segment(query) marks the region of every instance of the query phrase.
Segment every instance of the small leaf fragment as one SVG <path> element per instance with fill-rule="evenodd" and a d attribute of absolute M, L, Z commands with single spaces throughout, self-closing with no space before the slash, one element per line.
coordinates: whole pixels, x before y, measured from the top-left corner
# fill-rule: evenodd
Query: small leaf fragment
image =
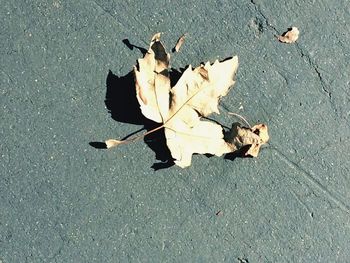
<path fill-rule="evenodd" d="M 297 27 L 291 27 L 285 32 L 281 35 L 277 37 L 280 42 L 284 43 L 288 43 L 288 44 L 296 42 L 299 36 L 299 31 Z"/>

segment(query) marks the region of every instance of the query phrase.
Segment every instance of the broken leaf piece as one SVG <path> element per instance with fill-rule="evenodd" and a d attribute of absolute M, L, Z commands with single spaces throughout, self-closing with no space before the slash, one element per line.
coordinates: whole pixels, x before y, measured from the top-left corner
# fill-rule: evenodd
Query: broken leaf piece
<path fill-rule="evenodd" d="M 283 43 L 295 43 L 299 36 L 299 31 L 297 27 L 292 27 L 288 29 L 289 30 L 285 32 L 280 36 L 278 36 L 278 40 Z"/>
<path fill-rule="evenodd" d="M 226 95 L 235 82 L 235 77 L 238 67 L 238 60 L 237 56 L 225 60 L 221 62 L 217 60 L 212 64 L 208 62 L 193 69 L 191 65 L 186 69 L 174 87 L 171 88 L 168 70 L 170 55 L 166 53 L 164 46 L 160 41 L 160 35 L 156 34 L 152 39 L 149 49 L 144 58 L 138 60 L 138 66 L 134 67 L 137 100 L 139 101 L 141 110 L 145 117 L 156 122 L 163 123 L 160 127 L 164 127 L 165 136 L 167 145 L 176 164 L 181 167 L 188 167 L 191 163 L 193 153 L 206 154 L 212 154 L 218 156 L 237 150 L 246 145 L 251 145 L 251 149 L 248 154 L 256 157 L 261 146 L 267 138 L 260 138 L 260 129 L 255 126 L 251 129 L 245 128 L 238 129 L 225 139 L 223 129 L 219 124 L 201 119 L 214 112 L 219 114 L 218 105 L 220 98 Z M 267 129 L 266 134 L 268 140 Z"/>

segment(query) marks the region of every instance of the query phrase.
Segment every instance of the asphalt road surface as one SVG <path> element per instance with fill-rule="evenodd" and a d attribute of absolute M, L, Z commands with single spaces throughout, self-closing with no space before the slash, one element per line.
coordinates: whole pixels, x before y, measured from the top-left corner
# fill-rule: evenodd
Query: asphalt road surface
<path fill-rule="evenodd" d="M 350 262 L 350 4 L 349 0 L 289 1 L 80 1 L 7 1 L 1 0 L 1 25 L 0 29 L 1 57 L 0 84 L 1 99 L 0 205 L 0 262 L 228 262 Z M 227 126 L 238 120 L 227 112 L 237 112 L 253 124 L 262 122 L 268 125 L 271 140 L 256 159 L 194 155 L 191 167 L 182 169 L 166 162 L 169 154 L 159 133 L 147 139 L 113 149 L 103 149 L 103 141 L 110 138 L 122 138 L 150 125 L 140 116 L 138 107 L 135 103 L 132 68 L 148 47 L 151 35 L 163 31 L 162 40 L 170 51 L 181 34 L 188 33 L 179 53 L 172 54 L 171 65 L 175 77 L 186 66 L 237 55 L 240 62 L 236 85 L 220 103 L 221 114 L 211 117 Z M 293 26 L 298 27 L 301 34 L 295 44 L 281 44 L 275 37 Z"/>

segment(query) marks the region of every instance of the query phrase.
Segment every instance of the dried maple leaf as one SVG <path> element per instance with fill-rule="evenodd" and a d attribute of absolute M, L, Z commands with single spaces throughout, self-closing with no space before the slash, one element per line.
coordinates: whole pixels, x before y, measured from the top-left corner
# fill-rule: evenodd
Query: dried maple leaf
<path fill-rule="evenodd" d="M 283 43 L 295 43 L 299 36 L 299 31 L 297 27 L 292 27 L 288 29 L 289 30 L 285 32 L 280 36 L 278 36 L 278 40 Z"/>
<path fill-rule="evenodd" d="M 208 62 L 193 69 L 191 65 L 186 69 L 174 87 L 171 88 L 168 68 L 170 56 L 160 41 L 159 33 L 152 38 L 149 50 L 142 59 L 138 59 L 138 65 L 134 67 L 136 94 L 143 115 L 149 119 L 162 124 L 154 130 L 148 132 L 147 134 L 164 127 L 167 145 L 176 164 L 181 167 L 188 167 L 191 163 L 193 153 L 206 154 L 212 154 L 218 156 L 238 150 L 249 145 L 246 155 L 257 156 L 261 145 L 268 141 L 267 126 L 262 124 L 251 128 L 242 128 L 234 125 L 230 131 L 224 134 L 223 129 L 219 124 L 201 119 L 214 112 L 219 114 L 218 105 L 220 98 L 226 95 L 235 82 L 235 77 L 238 67 L 238 56 L 232 57 L 221 62 L 217 60 L 212 64 Z M 109 140 L 105 143 L 111 147 L 125 142 L 123 141 Z"/>

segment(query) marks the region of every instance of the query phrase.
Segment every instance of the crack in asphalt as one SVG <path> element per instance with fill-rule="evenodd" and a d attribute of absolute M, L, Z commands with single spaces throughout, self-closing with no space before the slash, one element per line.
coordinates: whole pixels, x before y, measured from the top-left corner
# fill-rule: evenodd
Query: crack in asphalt
<path fill-rule="evenodd" d="M 316 179 L 317 177 L 312 171 L 308 171 L 296 162 L 292 160 L 280 150 L 276 147 L 272 146 L 271 149 L 272 149 L 278 153 L 278 155 L 283 162 L 290 167 L 290 168 L 295 169 L 300 172 L 300 174 L 304 180 L 320 192 L 321 192 L 324 197 L 328 200 L 333 202 L 335 204 L 343 211 L 349 214 L 350 214 L 350 208 L 346 202 L 342 200 L 340 196 L 339 196 L 333 192 L 332 192 L 320 182 Z"/>
<path fill-rule="evenodd" d="M 299 54 L 300 54 L 301 57 L 305 57 L 309 66 L 314 69 L 315 73 L 316 73 L 321 84 L 321 86 L 323 90 L 327 95 L 330 98 L 328 99 L 332 99 L 332 94 L 328 86 L 322 76 L 320 70 L 319 70 L 317 65 L 306 52 L 304 52 L 303 48 L 297 43 L 295 43 Z"/>
<path fill-rule="evenodd" d="M 306 51 L 297 43 L 295 43 L 296 48 L 301 58 L 306 58 L 306 62 L 311 69 L 313 70 L 317 77 L 320 83 L 322 90 L 326 95 L 331 105 L 331 107 L 335 114 L 338 116 L 338 111 L 334 104 L 332 96 L 332 92 L 330 91 L 330 87 L 328 86 L 321 73 L 317 64 L 316 63 Z M 279 34 L 278 30 L 270 23 L 268 18 L 261 9 L 261 7 L 254 1 L 256 0 L 250 0 L 250 2 L 254 7 L 254 8 L 259 15 L 264 19 L 264 23 L 266 24 L 266 27 L 273 31 L 273 32 L 276 38 Z"/>
<path fill-rule="evenodd" d="M 255 1 L 256 0 L 250 0 L 251 4 L 253 4 L 255 9 L 264 20 L 265 23 L 268 28 L 272 29 L 275 33 L 277 35 L 278 35 L 278 31 L 270 22 L 269 24 L 269 19 L 267 17 L 263 12 L 260 7 Z"/>

